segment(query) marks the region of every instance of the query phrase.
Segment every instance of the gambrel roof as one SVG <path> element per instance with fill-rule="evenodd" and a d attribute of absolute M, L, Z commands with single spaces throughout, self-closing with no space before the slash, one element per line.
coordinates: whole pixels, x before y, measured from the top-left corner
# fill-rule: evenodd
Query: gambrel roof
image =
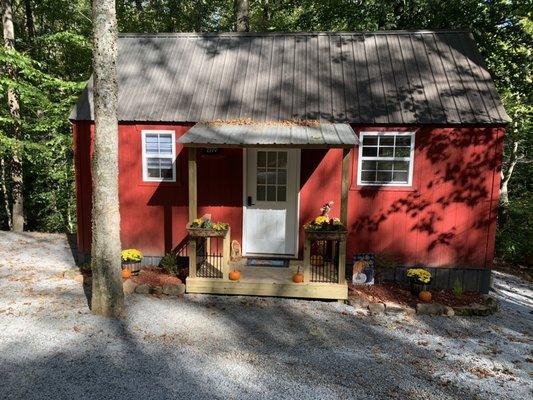
<path fill-rule="evenodd" d="M 122 34 L 118 39 L 119 121 L 188 122 L 245 119 L 260 121 L 275 121 L 295 119 L 315 119 L 362 124 L 506 124 L 508 118 L 489 74 L 476 48 L 471 34 L 466 31 L 394 31 L 369 33 L 243 33 L 206 34 L 187 33 L 169 34 Z M 71 120 L 93 120 L 92 85 L 90 81 L 70 115 Z"/>

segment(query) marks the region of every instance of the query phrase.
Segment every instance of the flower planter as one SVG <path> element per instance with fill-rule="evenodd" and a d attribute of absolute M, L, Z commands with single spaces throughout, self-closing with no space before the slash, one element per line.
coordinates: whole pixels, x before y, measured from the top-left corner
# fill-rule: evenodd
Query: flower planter
<path fill-rule="evenodd" d="M 138 261 L 122 261 L 122 267 L 130 270 L 132 274 L 133 275 L 137 276 L 139 273 L 141 269 L 141 262 L 140 260 Z"/>
<path fill-rule="evenodd" d="M 345 240 L 348 231 L 344 230 L 331 230 L 327 231 L 317 230 L 305 230 L 305 235 L 308 239 L 313 241 L 317 240 L 321 241 L 336 240 Z"/>
<path fill-rule="evenodd" d="M 222 237 L 222 238 L 226 237 L 227 233 L 228 233 L 228 229 L 224 230 L 218 230 L 207 228 L 203 228 L 197 227 L 193 228 L 189 226 L 188 225 L 187 230 L 188 232 L 191 237 Z"/>
<path fill-rule="evenodd" d="M 431 279 L 429 282 L 425 283 L 419 281 L 418 279 L 414 278 L 410 278 L 409 280 L 410 286 L 410 290 L 412 294 L 418 297 L 418 296 L 421 291 L 425 291 L 427 290 L 427 286 L 431 284 Z"/>

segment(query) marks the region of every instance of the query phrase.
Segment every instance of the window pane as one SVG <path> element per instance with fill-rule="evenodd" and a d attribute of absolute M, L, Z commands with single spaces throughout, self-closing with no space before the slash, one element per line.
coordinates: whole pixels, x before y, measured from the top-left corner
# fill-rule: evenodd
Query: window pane
<path fill-rule="evenodd" d="M 267 186 L 267 201 L 276 201 L 276 186 Z"/>
<path fill-rule="evenodd" d="M 363 156 L 373 157 L 377 156 L 377 147 L 363 147 L 363 153 L 362 151 Z"/>
<path fill-rule="evenodd" d="M 393 168 L 393 162 L 391 161 L 381 161 L 377 162 L 377 169 L 380 170 L 391 171 Z"/>
<path fill-rule="evenodd" d="M 276 184 L 276 171 L 269 170 L 266 174 L 267 180 L 267 184 Z"/>
<path fill-rule="evenodd" d="M 380 147 L 379 150 L 379 156 L 382 157 L 393 157 L 394 155 L 394 148 L 392 147 Z"/>
<path fill-rule="evenodd" d="M 266 167 L 266 152 L 262 151 L 258 151 L 257 154 L 257 166 L 260 167 Z"/>
<path fill-rule="evenodd" d="M 411 136 L 397 136 L 396 139 L 396 146 L 410 146 L 411 144 Z"/>
<path fill-rule="evenodd" d="M 380 146 L 393 146 L 394 144 L 394 136 L 380 136 L 380 138 L 379 142 Z"/>
<path fill-rule="evenodd" d="M 361 181 L 366 182 L 375 182 L 376 178 L 376 172 L 374 171 L 365 171 L 361 172 Z"/>
<path fill-rule="evenodd" d="M 407 172 L 394 172 L 393 175 L 393 181 L 396 182 L 400 182 L 407 183 L 408 181 L 407 176 Z"/>
<path fill-rule="evenodd" d="M 257 172 L 257 184 L 266 184 L 266 180 L 267 173 L 265 169 L 258 169 Z"/>
<path fill-rule="evenodd" d="M 160 164 L 161 168 L 168 169 L 172 169 L 172 160 L 169 158 L 160 158 Z"/>
<path fill-rule="evenodd" d="M 394 164 L 394 170 L 397 171 L 408 171 L 409 167 L 409 162 L 407 161 L 395 161 Z"/>
<path fill-rule="evenodd" d="M 382 182 L 390 182 L 392 179 L 392 172 L 388 172 L 378 171 L 377 174 L 377 181 Z"/>
<path fill-rule="evenodd" d="M 396 147 L 396 152 L 395 157 L 410 157 L 410 148 L 408 147 Z"/>
<path fill-rule="evenodd" d="M 171 155 L 172 153 L 172 140 L 171 135 L 160 135 L 159 140 L 159 150 L 160 154 L 167 155 Z"/>
<path fill-rule="evenodd" d="M 364 135 L 363 138 L 363 145 L 377 145 L 378 143 L 378 137 L 376 136 L 372 136 Z"/>
<path fill-rule="evenodd" d="M 160 178 L 160 171 L 157 167 L 157 169 L 153 168 L 148 168 L 147 173 L 149 178 Z"/>
<path fill-rule="evenodd" d="M 278 186 L 277 189 L 277 201 L 286 201 L 286 188 L 283 186 Z"/>
<path fill-rule="evenodd" d="M 277 181 L 278 185 L 282 185 L 286 184 L 287 180 L 287 171 L 284 169 L 279 169 L 277 173 Z"/>
<path fill-rule="evenodd" d="M 270 167 L 276 167 L 277 163 L 277 152 L 268 152 L 267 157 L 267 165 Z"/>
<path fill-rule="evenodd" d="M 260 201 L 265 201 L 265 186 L 257 186 L 257 194 L 256 192 L 257 200 Z"/>
<path fill-rule="evenodd" d="M 158 153 L 158 135 L 156 134 L 146 134 L 145 137 L 145 149 L 147 153 Z"/>
<path fill-rule="evenodd" d="M 163 168 L 162 170 L 161 168 L 161 177 L 165 179 L 172 179 L 173 177 L 173 173 L 172 168 L 168 169 Z"/>
<path fill-rule="evenodd" d="M 362 170 L 375 170 L 377 166 L 377 162 L 375 161 L 368 161 L 364 160 L 366 161 L 362 161 Z"/>
<path fill-rule="evenodd" d="M 285 168 L 287 164 L 287 152 L 278 152 L 278 167 Z"/>

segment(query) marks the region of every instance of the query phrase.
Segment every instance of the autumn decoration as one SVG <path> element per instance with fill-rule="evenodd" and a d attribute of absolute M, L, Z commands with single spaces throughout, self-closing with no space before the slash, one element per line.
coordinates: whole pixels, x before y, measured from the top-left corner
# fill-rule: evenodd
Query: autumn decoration
<path fill-rule="evenodd" d="M 300 273 L 300 267 L 299 265 L 296 274 L 293 275 L 292 280 L 295 283 L 303 283 L 304 281 L 304 275 Z"/>
<path fill-rule="evenodd" d="M 229 279 L 233 281 L 237 281 L 240 280 L 240 275 L 241 277 L 240 271 L 236 270 L 234 270 L 229 273 Z"/>
<path fill-rule="evenodd" d="M 424 290 L 419 293 L 419 299 L 424 302 L 428 303 L 431 302 L 432 298 L 432 296 L 431 292 L 427 291 L 428 290 Z"/>

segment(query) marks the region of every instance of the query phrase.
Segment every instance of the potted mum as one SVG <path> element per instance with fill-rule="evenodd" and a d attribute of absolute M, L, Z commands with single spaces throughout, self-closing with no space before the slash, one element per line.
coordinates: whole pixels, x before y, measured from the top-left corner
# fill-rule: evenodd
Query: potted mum
<path fill-rule="evenodd" d="M 409 279 L 410 285 L 411 293 L 418 296 L 421 291 L 426 291 L 426 287 L 431 281 L 432 276 L 430 272 L 423 268 L 409 268 L 406 274 Z"/>
<path fill-rule="evenodd" d="M 329 212 L 333 205 L 332 200 L 321 207 L 321 215 L 318 216 L 304 225 L 305 235 L 312 240 L 341 240 L 345 238 L 347 231 L 345 227 L 342 223 L 339 218 L 329 218 Z"/>
<path fill-rule="evenodd" d="M 121 255 L 122 265 L 123 269 L 127 268 L 134 275 L 138 275 L 140 271 L 141 262 L 143 258 L 143 254 L 139 250 L 131 248 L 133 249 L 128 249 L 122 250 Z"/>

